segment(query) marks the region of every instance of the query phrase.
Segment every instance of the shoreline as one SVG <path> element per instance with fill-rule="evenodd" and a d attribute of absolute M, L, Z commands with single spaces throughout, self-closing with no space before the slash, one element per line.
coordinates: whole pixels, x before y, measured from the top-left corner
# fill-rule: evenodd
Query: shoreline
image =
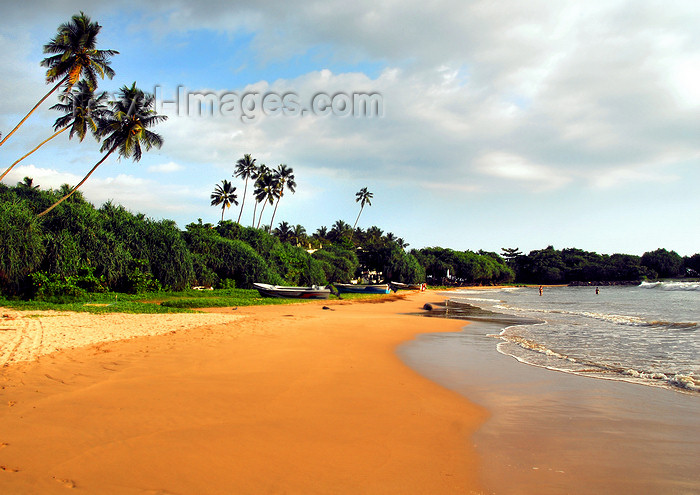
<path fill-rule="evenodd" d="M 271 492 L 312 493 L 484 493 L 479 484 L 479 458 L 474 451 L 472 437 L 489 414 L 482 407 L 416 373 L 398 358 L 395 347 L 421 333 L 458 332 L 464 322 L 416 317 L 423 304 L 440 296 L 433 292 L 400 295 L 394 301 L 375 304 L 342 301 L 300 305 L 241 307 L 236 310 L 209 309 L 210 315 L 235 316 L 235 321 L 134 339 L 100 343 L 41 356 L 35 361 L 3 367 L 0 418 L 0 487 L 11 492 L 62 493 L 67 485 L 91 493 L 252 493 Z"/>
<path fill-rule="evenodd" d="M 490 418 L 475 434 L 474 440 L 482 460 L 482 481 L 492 492 L 500 495 L 534 493 L 545 495 L 571 494 L 666 493 L 700 493 L 700 480 L 694 462 L 700 455 L 700 402 L 696 396 L 670 389 L 614 380 L 596 378 L 526 364 L 497 350 L 497 338 L 505 324 L 472 320 L 460 333 L 423 334 L 399 347 L 398 353 L 405 363 L 432 380 L 467 397 L 491 412 Z"/>

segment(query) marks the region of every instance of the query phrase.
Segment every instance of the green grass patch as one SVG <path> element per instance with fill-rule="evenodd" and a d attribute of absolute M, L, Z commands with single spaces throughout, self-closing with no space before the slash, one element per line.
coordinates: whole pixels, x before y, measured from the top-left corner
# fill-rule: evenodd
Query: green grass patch
<path fill-rule="evenodd" d="M 196 308 L 291 304 L 310 301 L 311 300 L 272 298 L 262 297 L 257 290 L 240 289 L 196 290 L 150 292 L 138 294 L 110 293 L 92 293 L 79 297 L 68 297 L 64 296 L 49 298 L 45 300 L 29 300 L 11 299 L 0 297 L 0 306 L 20 310 L 45 310 L 87 312 L 95 314 L 116 313 L 148 314 L 159 313 L 183 313 L 193 312 Z M 344 295 L 342 299 L 356 299 Z M 332 295 L 330 300 L 338 298 Z"/>
<path fill-rule="evenodd" d="M 98 298 L 92 299 L 57 302 L 55 301 L 28 301 L 0 298 L 0 306 L 17 310 L 26 311 L 42 311 L 46 310 L 84 312 L 95 314 L 118 313 L 144 314 L 167 313 L 175 313 L 192 312 L 186 309 L 165 307 L 152 303 L 146 303 L 137 301 L 121 300 L 106 302 Z"/>

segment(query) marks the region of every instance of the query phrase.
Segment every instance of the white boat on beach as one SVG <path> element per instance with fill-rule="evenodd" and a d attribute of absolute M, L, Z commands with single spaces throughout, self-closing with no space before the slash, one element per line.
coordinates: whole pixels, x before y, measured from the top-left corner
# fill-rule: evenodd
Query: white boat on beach
<path fill-rule="evenodd" d="M 267 297 L 288 298 L 311 299 L 328 299 L 331 293 L 330 289 L 326 287 L 315 286 L 305 287 L 279 286 L 261 283 L 254 283 L 253 286 L 263 296 Z"/>
<path fill-rule="evenodd" d="M 339 293 L 353 293 L 376 294 L 387 294 L 390 292 L 388 284 L 355 284 L 333 283 L 333 286 L 337 289 Z"/>

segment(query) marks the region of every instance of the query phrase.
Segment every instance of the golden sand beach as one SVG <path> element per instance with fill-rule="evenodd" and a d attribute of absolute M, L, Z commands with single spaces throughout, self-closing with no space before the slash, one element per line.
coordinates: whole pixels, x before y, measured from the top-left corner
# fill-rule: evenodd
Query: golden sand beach
<path fill-rule="evenodd" d="M 465 322 L 415 317 L 425 302 L 440 299 L 436 293 L 413 293 L 378 304 L 342 301 L 208 311 L 197 315 L 123 315 L 43 314 L 35 316 L 3 310 L 3 365 L 0 383 L 0 493 L 65 493 L 68 487 L 77 493 L 141 494 L 392 493 L 413 494 L 482 493 L 472 435 L 485 420 L 487 411 L 422 377 L 398 360 L 396 346 L 422 332 L 458 331 Z"/>

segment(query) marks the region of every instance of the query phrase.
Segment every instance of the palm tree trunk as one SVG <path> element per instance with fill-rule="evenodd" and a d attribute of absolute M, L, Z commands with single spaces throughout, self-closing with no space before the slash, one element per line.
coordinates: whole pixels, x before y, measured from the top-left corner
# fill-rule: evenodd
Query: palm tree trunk
<path fill-rule="evenodd" d="M 47 214 L 57 206 L 70 197 L 91 175 L 113 152 L 117 149 L 118 145 L 114 145 L 110 150 L 99 162 L 97 162 L 84 178 L 67 194 L 47 209 L 38 215 L 39 218 Z"/>
<path fill-rule="evenodd" d="M 0 142 L 1 147 L 9 137 L 23 124 L 42 103 L 55 91 L 67 80 L 69 76 L 67 75 L 57 83 L 29 112 L 15 127 L 15 128 L 6 135 Z"/>
<path fill-rule="evenodd" d="M 252 222 L 251 227 L 254 227 L 255 226 L 255 222 L 257 206 L 258 202 L 256 200 L 254 207 L 253 218 Z"/>
<path fill-rule="evenodd" d="M 247 191 L 247 186 L 248 178 L 246 178 L 243 197 L 240 211 L 237 223 L 240 224 L 242 214 L 244 205 L 245 203 L 245 199 Z"/>
<path fill-rule="evenodd" d="M 225 209 L 226 207 L 225 202 L 224 205 L 222 207 L 222 213 L 221 222 L 223 222 L 224 218 Z"/>
<path fill-rule="evenodd" d="M 70 127 L 64 127 L 59 131 L 55 132 L 52 136 L 43 141 L 33 149 L 17 160 L 13 164 L 9 166 L 6 170 L 0 177 L 0 181 L 11 171 L 14 166 L 33 153 L 46 143 L 54 138 L 69 128 Z"/>
<path fill-rule="evenodd" d="M 355 223 L 353 227 L 353 233 L 359 220 L 361 214 L 363 210 L 364 205 L 362 205 L 361 208 L 360 212 L 359 212 Z"/>
<path fill-rule="evenodd" d="M 264 211 L 267 201 L 264 201 L 263 206 L 261 210 L 261 214 L 260 214 L 256 228 L 260 228 L 260 225 L 261 221 Z"/>
<path fill-rule="evenodd" d="M 272 227 L 279 202 L 280 202 L 281 196 L 277 198 L 277 199 L 273 213 L 270 223 L 269 232 L 267 233 L 271 233 Z"/>

